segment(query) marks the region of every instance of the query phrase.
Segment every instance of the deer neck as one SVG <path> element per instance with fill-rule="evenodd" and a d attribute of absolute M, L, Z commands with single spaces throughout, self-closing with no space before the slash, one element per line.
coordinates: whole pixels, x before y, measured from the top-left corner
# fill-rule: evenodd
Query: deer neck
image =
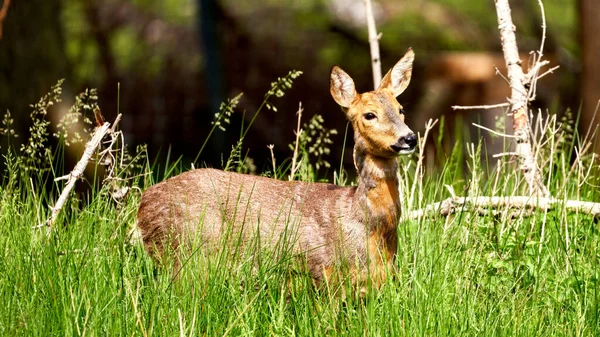
<path fill-rule="evenodd" d="M 396 235 L 396 228 L 400 213 L 399 181 L 398 172 L 398 163 L 397 158 L 388 158 L 380 157 L 365 153 L 359 149 L 355 148 L 354 153 L 354 160 L 358 175 L 358 184 L 355 198 L 358 198 L 356 205 L 361 208 L 365 215 L 368 227 L 372 231 L 376 231 L 384 235 Z"/>

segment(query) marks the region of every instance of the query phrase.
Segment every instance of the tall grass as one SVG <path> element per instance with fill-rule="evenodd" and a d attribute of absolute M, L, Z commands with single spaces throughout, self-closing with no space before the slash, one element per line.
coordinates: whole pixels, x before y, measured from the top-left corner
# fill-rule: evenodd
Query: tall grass
<path fill-rule="evenodd" d="M 5 169 L 0 187 L 0 299 L 0 335 L 81 335 L 138 336 L 341 335 L 424 336 L 457 335 L 495 336 L 592 336 L 600 333 L 598 284 L 599 234 L 597 219 L 559 209 L 548 212 L 502 210 L 483 214 L 458 210 L 453 216 L 403 220 L 399 226 L 399 246 L 393 278 L 379 290 L 371 289 L 365 297 L 358 296 L 356 287 L 344 284 L 346 296 L 327 286 L 314 287 L 308 274 L 289 264 L 289 260 L 264 258 L 259 261 L 240 261 L 235 268 L 221 258 L 189 260 L 174 280 L 172 269 L 158 267 L 139 244 L 131 243 L 128 232 L 134 222 L 140 195 L 135 189 L 122 202 L 113 201 L 109 186 L 94 187 L 79 199 L 73 195 L 49 236 L 34 227 L 43 222 L 61 187 L 60 183 L 48 184 L 54 178 L 53 171 L 19 170 L 19 152 L 10 152 L 4 158 Z M 513 195 L 522 191 L 523 179 L 508 158 L 491 168 L 478 164 L 478 147 L 459 146 L 444 159 L 445 165 L 418 181 L 413 205 L 405 204 L 403 209 L 408 210 L 448 197 L 448 186 L 461 195 Z M 600 201 L 598 166 L 592 160 L 582 161 L 591 171 L 572 167 L 571 151 L 578 142 L 577 134 L 542 155 L 553 160 L 544 165 L 544 173 L 554 196 Z M 156 176 L 143 176 L 153 164 L 131 167 L 132 186 L 148 187 Z M 415 178 L 414 158 L 402 158 L 405 201 Z M 183 170 L 179 162 L 165 164 L 163 171 L 173 175 Z M 298 174 L 301 180 L 315 181 L 314 170 L 304 169 Z M 290 164 L 283 164 L 277 168 L 279 177 L 285 177 Z M 55 157 L 51 162 L 54 168 L 63 159 Z M 464 160 L 470 163 L 466 173 Z"/>

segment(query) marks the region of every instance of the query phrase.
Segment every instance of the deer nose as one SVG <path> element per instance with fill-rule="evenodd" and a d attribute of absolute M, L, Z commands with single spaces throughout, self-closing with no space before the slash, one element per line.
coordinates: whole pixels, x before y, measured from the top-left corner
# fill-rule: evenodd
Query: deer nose
<path fill-rule="evenodd" d="M 408 153 L 412 152 L 417 144 L 417 138 L 415 134 L 411 133 L 406 136 L 400 137 L 397 143 L 391 145 L 392 150 L 398 153 Z"/>
<path fill-rule="evenodd" d="M 404 138 L 404 142 L 411 148 L 412 148 L 416 147 L 417 143 L 417 138 L 415 134 L 413 133 L 412 133 L 405 137 Z M 402 141 L 402 138 L 401 139 Z"/>

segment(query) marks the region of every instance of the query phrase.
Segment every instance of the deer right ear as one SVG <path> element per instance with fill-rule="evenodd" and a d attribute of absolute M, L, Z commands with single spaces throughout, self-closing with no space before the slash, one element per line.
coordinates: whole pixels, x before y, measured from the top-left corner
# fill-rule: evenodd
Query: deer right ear
<path fill-rule="evenodd" d="M 331 70 L 330 77 L 330 92 L 335 101 L 341 106 L 345 108 L 348 108 L 354 100 L 356 98 L 357 94 L 354 83 L 351 77 L 345 72 L 337 66 L 333 66 Z"/>

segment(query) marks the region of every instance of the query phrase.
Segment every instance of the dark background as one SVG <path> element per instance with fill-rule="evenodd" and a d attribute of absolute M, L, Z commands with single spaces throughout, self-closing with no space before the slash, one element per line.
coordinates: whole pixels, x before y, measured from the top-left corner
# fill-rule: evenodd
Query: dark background
<path fill-rule="evenodd" d="M 274 144 L 278 159 L 291 156 L 287 145 L 293 141 L 298 102 L 302 100 L 306 122 L 315 113 L 324 115 L 326 126 L 338 130 L 330 161 L 339 162 L 346 123 L 343 115 L 329 94 L 329 71 L 332 65 L 338 64 L 353 77 L 360 92 L 373 89 L 363 0 L 300 1 L 250 0 L 130 0 L 11 0 L 3 18 L 0 42 L 0 113 L 11 111 L 21 141 L 26 139 L 31 107 L 59 78 L 65 78 L 65 102 L 52 110 L 50 119 L 56 120 L 67 110 L 76 94 L 87 88 L 98 88 L 102 113 L 111 122 L 119 111 L 124 115 L 121 126 L 129 145 L 147 143 L 152 158 L 171 146 L 172 156 L 194 159 L 211 127 L 210 122 L 222 101 L 243 91 L 243 98 L 226 133 L 218 131 L 200 159 L 209 165 L 220 167 L 223 152 L 226 156 L 239 136 L 239 125 L 252 117 L 272 82 L 294 68 L 304 72 L 282 99 L 273 99 L 278 111 L 264 110 L 258 118 L 243 145 L 260 169 L 270 168 L 270 153 L 265 145 Z M 494 73 L 493 65 L 504 68 L 493 0 L 384 0 L 374 2 L 377 27 L 381 34 L 382 69 L 384 73 L 411 47 L 417 52 L 411 87 L 398 98 L 408 112 L 407 123 L 414 131 L 422 131 L 428 118 L 446 115 L 446 132 L 467 126 L 474 120 L 493 128 L 501 111 L 454 112 L 449 107 L 455 104 L 470 105 L 502 103 L 509 94 L 508 85 Z M 562 115 L 568 107 L 577 113 L 583 103 L 581 126 L 587 131 L 600 91 L 600 2 L 595 0 L 544 0 L 548 30 L 545 53 L 551 63 L 562 67 L 540 81 L 536 106 Z M 541 15 L 537 0 L 512 0 L 511 4 L 520 50 L 526 64 L 529 50 L 538 50 L 541 34 Z M 496 150 L 490 139 L 489 150 Z"/>

